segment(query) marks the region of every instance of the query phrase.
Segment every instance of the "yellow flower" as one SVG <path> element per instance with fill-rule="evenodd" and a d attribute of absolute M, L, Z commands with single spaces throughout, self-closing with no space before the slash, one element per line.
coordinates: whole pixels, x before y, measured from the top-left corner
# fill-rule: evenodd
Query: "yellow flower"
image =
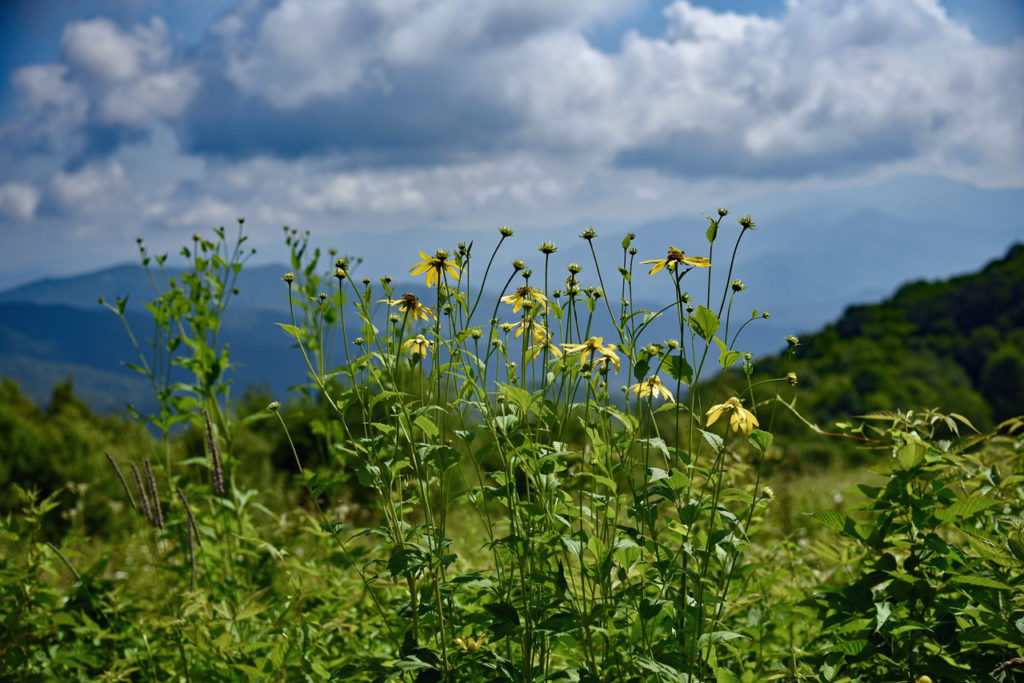
<path fill-rule="evenodd" d="M 487 640 L 487 634 L 484 634 L 478 638 L 468 637 L 465 639 L 455 637 L 453 642 L 459 646 L 462 651 L 472 653 L 478 652 Z"/>
<path fill-rule="evenodd" d="M 524 317 L 519 323 L 512 324 L 508 329 L 516 329 L 514 337 L 518 338 L 522 336 L 525 330 L 529 330 L 534 343 L 540 343 L 549 340 L 550 336 L 547 330 L 544 326 L 533 319 Z"/>
<path fill-rule="evenodd" d="M 642 261 L 641 264 L 655 264 L 649 272 L 652 275 L 665 268 L 674 271 L 680 263 L 693 267 L 706 268 L 711 266 L 709 259 L 702 257 L 687 257 L 683 251 L 676 249 L 673 245 L 668 248 L 667 256 L 663 259 L 655 259 Z"/>
<path fill-rule="evenodd" d="M 546 309 L 547 301 L 545 296 L 539 289 L 522 286 L 513 294 L 501 298 L 501 301 L 513 305 L 513 313 L 517 313 L 524 305 L 524 303 L 539 304 Z"/>
<path fill-rule="evenodd" d="M 654 375 L 644 381 L 631 386 L 630 391 L 640 397 L 650 396 L 652 399 L 659 395 L 668 400 L 674 402 L 674 398 L 672 394 L 662 383 L 658 376 Z"/>
<path fill-rule="evenodd" d="M 616 348 L 615 344 L 604 345 L 603 337 L 591 337 L 581 344 L 563 344 L 565 351 L 572 353 L 581 352 L 580 364 L 584 365 L 593 357 L 595 353 L 601 356 L 593 360 L 595 368 L 603 366 L 605 369 L 610 360 L 617 374 L 620 368 L 620 361 L 618 356 L 615 352 Z"/>
<path fill-rule="evenodd" d="M 421 316 L 424 321 L 434 318 L 434 316 L 431 308 L 422 305 L 416 295 L 409 293 L 405 293 L 399 300 L 382 299 L 377 302 L 385 302 L 392 306 L 395 306 L 405 313 L 411 316 L 413 323 Z"/>
<path fill-rule="evenodd" d="M 445 272 L 455 280 L 459 280 L 461 269 L 455 264 L 448 262 L 448 253 L 443 250 L 438 250 L 433 257 L 429 257 L 422 251 L 418 252 L 423 260 L 417 264 L 409 271 L 411 275 L 417 275 L 426 273 L 426 283 L 428 287 L 433 287 L 441 280 Z"/>
<path fill-rule="evenodd" d="M 546 349 L 556 358 L 560 358 L 564 353 L 551 341 L 550 337 L 546 337 L 545 339 L 536 343 L 532 348 L 543 350 Z"/>
<path fill-rule="evenodd" d="M 408 349 L 410 355 L 424 357 L 426 356 L 428 351 L 432 348 L 433 342 L 429 340 L 422 334 L 405 341 L 402 347 L 404 349 Z"/>
<path fill-rule="evenodd" d="M 714 405 L 706 413 L 708 419 L 705 425 L 709 427 L 725 413 L 730 413 L 730 426 L 735 431 L 741 431 L 748 436 L 759 424 L 755 416 L 749 411 L 745 409 L 737 397 L 730 397 L 725 403 Z"/>

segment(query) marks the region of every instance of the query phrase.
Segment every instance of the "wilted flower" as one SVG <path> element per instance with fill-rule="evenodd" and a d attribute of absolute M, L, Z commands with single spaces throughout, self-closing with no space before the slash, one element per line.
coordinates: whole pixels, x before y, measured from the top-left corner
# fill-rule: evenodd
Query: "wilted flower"
<path fill-rule="evenodd" d="M 672 394 L 662 383 L 660 379 L 656 374 L 641 382 L 630 386 L 630 391 L 635 394 L 640 398 L 645 397 L 649 397 L 653 398 L 660 395 L 665 399 L 674 402 L 674 398 Z"/>
<path fill-rule="evenodd" d="M 411 275 L 417 275 L 426 273 L 426 284 L 429 288 L 435 286 L 442 278 L 445 272 L 455 280 L 459 280 L 461 269 L 456 265 L 448 261 L 448 253 L 443 250 L 438 250 L 432 258 L 428 256 L 422 251 L 418 252 L 423 260 L 417 264 L 409 271 Z"/>
<path fill-rule="evenodd" d="M 595 368 L 603 366 L 606 370 L 609 360 L 617 373 L 620 368 L 620 360 L 616 352 L 616 344 L 605 345 L 602 337 L 591 337 L 581 344 L 562 344 L 565 351 L 571 353 L 581 352 L 580 364 L 585 365 L 592 357 Z M 593 359 L 594 354 L 600 356 Z"/>
<path fill-rule="evenodd" d="M 680 263 L 694 267 L 706 268 L 711 266 L 709 259 L 702 257 L 687 257 L 684 252 L 670 245 L 665 259 L 655 259 L 642 261 L 641 264 L 653 264 L 652 268 L 648 273 L 652 275 L 666 268 L 673 272 Z"/>
<path fill-rule="evenodd" d="M 748 436 L 759 424 L 754 414 L 744 408 L 740 400 L 736 397 L 730 397 L 726 402 L 712 406 L 707 412 L 707 421 L 706 426 L 710 427 L 714 423 L 724 414 L 730 413 L 730 427 L 735 431 L 741 431 Z"/>
<path fill-rule="evenodd" d="M 403 312 L 407 315 L 411 316 L 412 321 L 415 322 L 420 318 L 424 320 L 433 319 L 434 315 L 431 308 L 422 305 L 416 295 L 409 293 L 405 293 L 399 300 L 382 299 L 377 302 L 385 302 L 392 306 L 398 307 Z"/>

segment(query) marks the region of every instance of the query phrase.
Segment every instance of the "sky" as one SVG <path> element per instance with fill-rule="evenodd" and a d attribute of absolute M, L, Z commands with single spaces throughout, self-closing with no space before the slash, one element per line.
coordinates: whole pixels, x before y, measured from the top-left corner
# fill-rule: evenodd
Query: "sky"
<path fill-rule="evenodd" d="M 1024 4 L 1018 0 L 560 0 L 483 1 L 479 0 L 207 0 L 201 3 L 160 0 L 7 1 L 0 9 L 0 287 L 135 260 L 135 238 L 142 236 L 153 251 L 175 251 L 193 235 L 242 217 L 261 260 L 284 261 L 281 225 L 297 227 L 344 250 L 346 234 L 371 234 L 402 263 L 412 263 L 418 249 L 432 249 L 434 232 L 493 235 L 499 225 L 543 237 L 593 224 L 631 225 L 729 206 L 739 213 L 750 198 L 871 187 L 914 177 L 937 177 L 988 189 L 1024 189 Z"/>

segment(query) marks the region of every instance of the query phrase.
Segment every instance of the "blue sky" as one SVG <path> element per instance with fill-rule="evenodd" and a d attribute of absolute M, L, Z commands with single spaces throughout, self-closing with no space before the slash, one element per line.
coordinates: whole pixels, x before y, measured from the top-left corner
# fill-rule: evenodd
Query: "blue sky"
<path fill-rule="evenodd" d="M 515 3 L 472 0 L 275 0 L 184 2 L 153 0 L 35 0 L 0 4 L 0 235 L 0 286 L 45 275 L 75 273 L 134 258 L 134 237 L 141 235 L 157 250 L 175 251 L 193 233 L 246 216 L 254 242 L 267 259 L 280 260 L 280 225 L 294 225 L 338 244 L 349 231 L 400 236 L 442 229 L 472 234 L 506 224 L 529 232 L 588 223 L 639 224 L 727 205 L 741 210 L 747 198 L 871 186 L 906 177 L 939 176 L 984 188 L 1024 188 L 1024 4 L 1016 0 L 764 0 L 649 2 L 642 0 L 524 0 Z"/>

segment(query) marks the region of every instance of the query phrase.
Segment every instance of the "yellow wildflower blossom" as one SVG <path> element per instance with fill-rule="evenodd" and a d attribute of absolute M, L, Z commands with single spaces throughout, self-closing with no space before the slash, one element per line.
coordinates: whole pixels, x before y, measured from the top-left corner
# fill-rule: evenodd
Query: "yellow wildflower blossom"
<path fill-rule="evenodd" d="M 412 276 L 426 273 L 426 283 L 428 287 L 434 287 L 442 278 L 445 272 L 457 281 L 460 277 L 461 269 L 455 264 L 448 261 L 448 252 L 439 249 L 432 258 L 428 256 L 422 251 L 419 252 L 422 261 L 414 265 L 409 271 Z"/>
<path fill-rule="evenodd" d="M 580 364 L 584 365 L 592 359 L 595 368 L 602 367 L 606 368 L 610 360 L 617 374 L 620 368 L 620 360 L 616 352 L 616 344 L 605 345 L 602 337 L 591 337 L 581 344 L 562 344 L 565 351 L 571 353 L 581 352 Z M 593 358 L 595 354 L 600 357 Z"/>
<path fill-rule="evenodd" d="M 635 394 L 640 398 L 647 396 L 653 398 L 657 396 L 661 396 L 665 399 L 674 402 L 674 398 L 672 394 L 663 384 L 656 374 L 641 382 L 630 386 L 630 391 Z"/>
<path fill-rule="evenodd" d="M 543 307 L 547 308 L 547 300 L 544 294 L 538 289 L 524 286 L 518 288 L 515 293 L 501 298 L 502 302 L 513 305 L 513 313 L 517 313 L 523 307 L 525 303 L 538 304 Z"/>
<path fill-rule="evenodd" d="M 705 425 L 709 427 L 719 419 L 725 413 L 730 413 L 730 427 L 735 431 L 741 431 L 748 436 L 759 424 L 757 418 L 745 408 L 737 397 L 730 397 L 725 403 L 714 405 L 706 413 L 708 419 Z"/>
<path fill-rule="evenodd" d="M 709 259 L 702 257 L 687 257 L 683 251 L 679 250 L 673 246 L 670 246 L 665 259 L 655 259 L 642 261 L 641 264 L 654 264 L 652 268 L 648 273 L 652 275 L 665 268 L 674 271 L 680 263 L 693 267 L 706 268 L 711 266 Z"/>
<path fill-rule="evenodd" d="M 422 305 L 416 295 L 409 293 L 405 293 L 399 300 L 382 299 L 377 302 L 385 302 L 392 306 L 395 306 L 405 313 L 411 316 L 413 323 L 421 316 L 424 321 L 435 318 L 431 308 Z"/>
<path fill-rule="evenodd" d="M 415 356 L 426 357 L 427 353 L 433 346 L 433 342 L 429 340 L 421 334 L 404 342 L 402 348 L 408 350 L 411 355 Z"/>
<path fill-rule="evenodd" d="M 478 638 L 468 637 L 466 639 L 460 638 L 454 638 L 453 642 L 459 646 L 462 651 L 472 653 L 478 652 L 487 640 L 487 634 L 484 634 Z"/>

